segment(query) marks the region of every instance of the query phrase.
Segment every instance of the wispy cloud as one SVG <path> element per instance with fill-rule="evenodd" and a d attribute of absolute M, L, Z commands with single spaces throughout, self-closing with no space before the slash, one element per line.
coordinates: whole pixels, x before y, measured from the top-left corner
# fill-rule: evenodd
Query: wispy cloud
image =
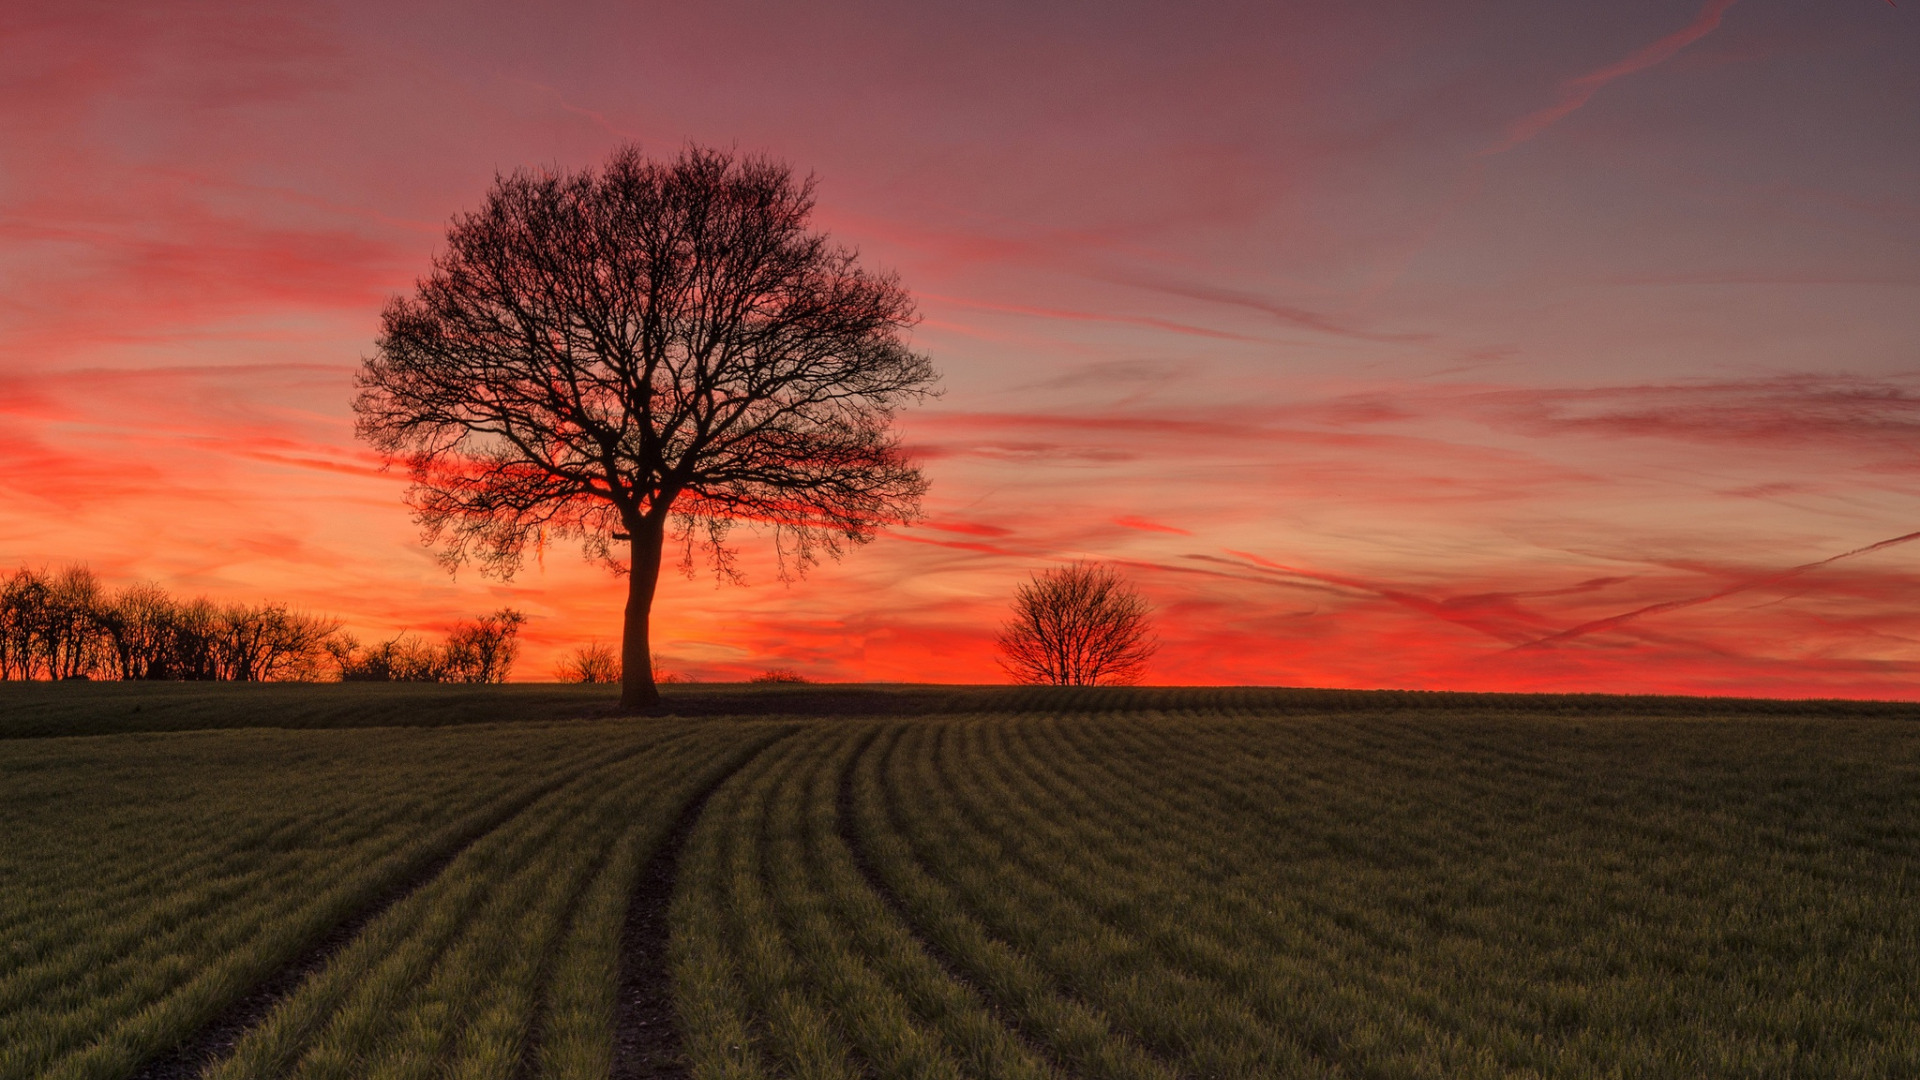
<path fill-rule="evenodd" d="M 1109 271 L 1100 276 L 1115 283 L 1198 301 L 1256 312 L 1295 329 L 1338 337 L 1383 344 L 1410 344 L 1432 341 L 1432 334 L 1425 332 L 1387 331 L 1373 329 L 1352 320 L 1251 291 L 1183 280 L 1167 275 L 1153 275 L 1137 272 Z"/>
<path fill-rule="evenodd" d="M 1713 380 L 1567 388 L 1513 388 L 1461 394 L 1457 400 L 1472 413 L 1497 426 L 1541 436 L 1578 435 L 1606 438 L 1635 437 L 1787 448 L 1820 445 L 1881 445 L 1920 446 L 1920 395 L 1906 381 L 1830 374 L 1800 374 L 1740 380 Z"/>
<path fill-rule="evenodd" d="M 1656 66 L 1710 33 L 1720 25 L 1725 14 L 1738 0 L 1708 0 L 1695 19 L 1685 27 L 1656 41 L 1613 63 L 1564 82 L 1556 101 L 1509 124 L 1500 142 L 1482 151 L 1483 157 L 1503 153 L 1539 136 L 1569 115 L 1587 104 L 1598 91 L 1615 80 Z"/>
<path fill-rule="evenodd" d="M 1254 342 L 1262 339 L 1253 336 L 1151 316 L 1128 315 L 999 303 L 928 294 L 923 294 L 921 300 L 936 305 L 955 306 L 984 312 L 1077 322 L 1107 323 L 1212 339 Z"/>
<path fill-rule="evenodd" d="M 1120 515 L 1113 519 L 1114 523 L 1135 530 L 1183 536 L 1193 536 L 1192 531 L 1157 522 L 1137 515 Z"/>
<path fill-rule="evenodd" d="M 1614 630 L 1638 619 L 1710 603 L 1746 592 L 1783 585 L 1803 575 L 1841 561 L 1906 544 L 1920 538 L 1920 532 L 1913 532 L 1874 543 L 1819 560 L 1775 572 L 1750 577 L 1731 585 L 1702 594 L 1650 604 L 1623 613 L 1585 622 L 1573 627 L 1520 644 L 1515 648 L 1528 649 L 1547 648 L 1603 631 Z"/>

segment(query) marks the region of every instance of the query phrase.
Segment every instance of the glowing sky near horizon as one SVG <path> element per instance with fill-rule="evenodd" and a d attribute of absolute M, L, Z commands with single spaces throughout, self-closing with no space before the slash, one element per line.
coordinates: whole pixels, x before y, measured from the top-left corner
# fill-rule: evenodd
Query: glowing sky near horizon
<path fill-rule="evenodd" d="M 0 559 L 8 565 L 87 563 L 113 583 L 152 579 L 183 595 L 282 600 L 340 617 L 365 640 L 513 605 L 534 615 L 519 677 L 543 678 L 562 649 L 617 636 L 624 585 L 562 546 L 506 584 L 439 568 L 399 502 L 405 484 L 352 439 L 348 400 L 384 301 L 423 273 L 450 216 L 476 203 L 498 169 L 595 165 L 623 141 L 666 155 L 690 140 L 776 155 L 819 178 L 819 224 L 915 291 L 946 394 L 902 423 L 933 484 L 925 518 L 785 587 L 761 545 L 743 537 L 749 587 L 668 576 L 655 620 L 667 666 L 703 678 L 741 677 L 776 665 L 826 680 L 1001 681 L 990 642 L 1014 586 L 1031 571 L 1079 557 L 1121 562 L 1160 612 L 1153 682 L 1920 697 L 1920 543 L 1887 543 L 1920 530 L 1920 9 L 1872 0 L 1565 3 L 797 5 L 711 4 L 10 4 L 0 11 Z"/>

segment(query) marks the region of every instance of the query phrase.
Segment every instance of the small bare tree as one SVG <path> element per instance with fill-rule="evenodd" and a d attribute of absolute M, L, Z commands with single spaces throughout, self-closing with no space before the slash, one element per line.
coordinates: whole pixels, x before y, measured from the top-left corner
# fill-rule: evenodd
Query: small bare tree
<path fill-rule="evenodd" d="M 528 616 L 511 608 L 502 609 L 472 622 L 462 622 L 450 632 L 443 648 L 447 681 L 470 683 L 504 683 L 518 654 L 517 634 Z"/>
<path fill-rule="evenodd" d="M 395 637 L 363 649 L 351 638 L 340 638 L 332 652 L 341 682 L 409 682 L 442 683 L 459 680 L 450 679 L 446 650 L 412 633 L 401 633 Z"/>
<path fill-rule="evenodd" d="M 598 641 L 576 648 L 555 666 L 555 674 L 558 681 L 570 683 L 599 684 L 610 684 L 620 681 L 620 667 L 619 658 L 609 646 Z"/>
<path fill-rule="evenodd" d="M 177 650 L 175 629 L 177 604 L 167 592 L 157 584 L 149 582 L 130 585 L 118 591 L 107 607 L 104 620 L 116 655 L 120 677 L 124 679 L 153 680 L 174 677 L 172 658 Z"/>
<path fill-rule="evenodd" d="M 582 647 L 578 647 L 556 664 L 554 670 L 557 681 L 568 683 L 618 683 L 622 681 L 621 663 L 617 654 L 608 646 L 597 641 Z M 685 677 L 664 667 L 660 656 L 656 653 L 651 656 L 651 675 L 656 686 L 686 682 Z"/>
<path fill-rule="evenodd" d="M 643 709 L 659 702 L 649 662 L 649 618 L 663 553 L 670 540 L 684 546 L 688 572 L 702 549 L 721 577 L 733 576 L 728 531 L 741 521 L 771 529 L 784 574 L 871 538 L 880 526 L 914 516 L 926 482 L 900 450 L 890 425 L 897 408 L 930 392 L 935 375 L 929 360 L 906 344 L 915 316 L 911 297 L 893 276 L 860 268 L 856 254 L 809 228 L 814 188 L 777 162 L 694 148 L 664 163 L 626 147 L 599 170 L 498 177 L 480 209 L 456 219 L 429 276 L 386 308 L 375 353 L 359 374 L 358 433 L 409 467 L 411 506 L 449 566 L 472 560 L 503 578 L 515 572 L 526 548 L 551 536 L 578 538 L 589 555 L 630 576 L 622 649 L 622 706 Z"/>
<path fill-rule="evenodd" d="M 285 604 L 269 603 L 255 606 L 232 604 L 219 609 L 213 641 L 217 678 L 244 682 L 274 680 L 312 681 L 318 679 L 327 643 L 340 629 L 339 621 L 290 611 Z"/>
<path fill-rule="evenodd" d="M 1020 683 L 1079 686 L 1136 684 L 1143 677 L 1147 662 L 1159 646 L 1150 633 L 1150 605 L 1116 570 L 1096 563 L 1078 562 L 1037 575 L 1016 590 L 1013 617 L 1003 627 L 998 642 L 1001 667 Z"/>
<path fill-rule="evenodd" d="M 51 590 L 45 572 L 23 567 L 0 583 L 0 679 L 35 679 L 45 654 L 44 633 Z"/>

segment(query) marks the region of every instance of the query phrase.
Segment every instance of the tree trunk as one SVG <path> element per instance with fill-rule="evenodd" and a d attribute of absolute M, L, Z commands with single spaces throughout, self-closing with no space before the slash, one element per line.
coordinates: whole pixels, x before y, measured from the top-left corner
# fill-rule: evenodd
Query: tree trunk
<path fill-rule="evenodd" d="M 626 711 L 647 710 L 659 705 L 660 697 L 652 672 L 649 626 L 651 608 L 657 585 L 662 557 L 665 521 L 664 515 L 650 514 L 636 526 L 630 527 L 631 551 L 628 600 L 625 612 L 622 652 L 622 683 L 621 708 Z"/>

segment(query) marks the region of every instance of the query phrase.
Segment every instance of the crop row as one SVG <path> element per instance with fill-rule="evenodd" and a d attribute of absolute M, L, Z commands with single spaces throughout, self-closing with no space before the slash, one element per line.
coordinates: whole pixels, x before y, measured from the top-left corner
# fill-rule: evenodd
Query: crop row
<path fill-rule="evenodd" d="M 241 1042 L 215 1078 L 294 1077 L 322 1080 L 364 1077 L 605 1077 L 608 1071 L 619 930 L 638 865 L 664 837 L 692 794 L 758 747 L 735 732 L 723 740 L 693 736 L 650 748 L 644 768 L 604 766 L 546 797 L 468 849 L 441 874 L 382 916 Z"/>
<path fill-rule="evenodd" d="M 1127 716 L 982 716 L 820 726 L 760 757 L 715 794 L 688 851 L 674 917 L 675 978 L 695 1076 L 711 1078 L 900 1076 L 1278 1077 L 1291 1076 L 1901 1076 L 1920 1058 L 1920 1028 L 1908 974 L 1920 961 L 1920 910 L 1914 903 L 1920 747 L 1904 725 L 1746 721 L 1577 721 L 1510 717 L 1290 718 L 1211 711 Z"/>
<path fill-rule="evenodd" d="M 446 758 L 401 739 L 374 746 L 333 738 L 291 740 L 279 732 L 250 732 L 224 738 L 144 737 L 100 743 L 59 740 L 10 747 L 5 797 L 13 841 L 0 888 L 9 963 L 0 983 L 0 1076 L 32 1076 L 71 1066 L 114 1074 L 193 1025 L 381 890 L 511 810 L 532 791 L 582 766 L 583 749 L 511 743 L 531 759 L 518 775 L 499 768 L 504 745 L 470 746 L 470 756 Z M 393 766 L 405 749 L 419 749 L 428 760 Z"/>
<path fill-rule="evenodd" d="M 837 828 L 838 795 L 852 757 L 875 733 L 864 724 L 816 727 L 752 761 L 711 799 L 681 861 L 681 881 L 673 913 L 673 974 L 694 1077 L 739 1080 L 777 1075 L 824 1079 L 868 1076 L 1042 1078 L 1057 1073 L 995 1014 L 979 990 L 956 981 L 869 885 Z"/>
<path fill-rule="evenodd" d="M 872 824 L 907 841 L 916 864 L 950 890 L 936 917 L 958 906 L 1181 1071 L 1220 1077 L 1386 1071 L 1403 1075 L 1899 1075 L 1920 1048 L 1902 967 L 1920 956 L 1920 935 L 1904 876 L 1914 851 L 1890 866 L 1858 828 L 1866 814 L 1914 817 L 1915 797 L 1874 777 L 1842 815 L 1827 800 L 1850 793 L 1813 785 L 1808 762 L 1756 753 L 1757 727 L 1720 731 L 1663 724 L 1656 739 L 1588 747 L 1535 725 L 1301 724 L 1194 717 L 1112 722 L 987 723 L 913 727 L 875 770 L 888 820 Z M 1798 799 L 1779 797 L 1798 772 Z"/>
<path fill-rule="evenodd" d="M 605 1075 L 619 930 L 634 874 L 697 787 L 765 740 L 752 729 L 691 726 L 578 725 L 563 729 L 474 729 L 455 733 L 263 731 L 14 744 L 6 756 L 8 821 L 20 824 L 0 872 L 0 901 L 8 962 L 0 979 L 0 1077 L 121 1077 L 198 1030 L 355 914 L 391 904 L 313 972 L 295 971 L 297 989 L 240 1039 L 219 1076 L 413 1075 L 437 1069 L 472 1076 Z"/>
<path fill-rule="evenodd" d="M 235 1001 L 285 986 L 219 1042 L 211 1077 L 596 1077 L 612 1073 L 628 909 L 656 852 L 677 859 L 666 950 L 679 1045 L 700 1080 L 1438 1076 L 1905 1076 L 1920 1059 L 1920 1004 L 1910 986 L 1920 955 L 1920 728 L 1879 718 L 1642 719 L 1459 713 L 1303 716 L 1214 707 L 1153 711 L 596 723 L 410 731 L 239 731 L 10 742 L 0 756 L 0 807 L 10 828 L 0 868 L 0 1077 L 122 1078 L 196 1032 L 222 1031 Z"/>

